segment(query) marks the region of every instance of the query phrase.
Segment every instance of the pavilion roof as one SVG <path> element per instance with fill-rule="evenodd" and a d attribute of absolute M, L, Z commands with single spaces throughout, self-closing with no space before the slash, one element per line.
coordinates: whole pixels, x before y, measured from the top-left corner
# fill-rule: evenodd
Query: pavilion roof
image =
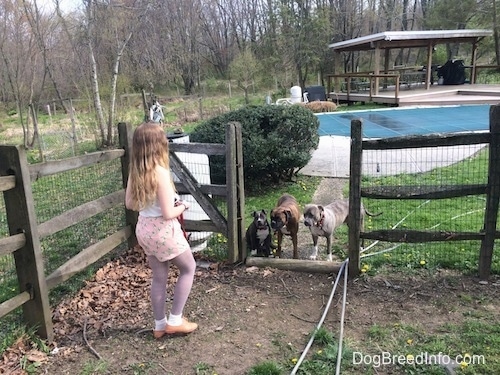
<path fill-rule="evenodd" d="M 382 49 L 418 47 L 425 47 L 432 45 L 451 43 L 476 43 L 485 37 L 494 35 L 492 30 L 481 30 L 465 29 L 463 30 L 436 30 L 414 31 L 390 31 L 378 33 L 330 44 L 329 47 L 338 52 L 349 51 L 360 51 L 378 48 Z"/>

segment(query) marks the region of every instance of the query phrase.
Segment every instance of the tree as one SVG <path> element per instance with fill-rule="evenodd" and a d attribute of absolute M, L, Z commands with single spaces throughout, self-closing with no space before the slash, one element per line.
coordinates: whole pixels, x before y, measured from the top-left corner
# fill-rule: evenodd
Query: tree
<path fill-rule="evenodd" d="M 22 7 L 15 1 L 5 1 L 1 3 L 0 14 L 1 27 L 0 30 L 0 54 L 2 65 L 2 81 L 8 83 L 1 89 L 5 92 L 4 97 L 15 102 L 16 112 L 23 130 L 24 147 L 31 147 L 34 145 L 36 132 L 33 130 L 33 138 L 29 125 L 29 116 L 25 118 L 22 113 L 28 110 L 28 106 L 33 100 L 35 93 L 39 91 L 42 85 L 40 77 L 43 77 L 43 69 L 40 73 L 38 62 L 40 58 L 33 35 L 30 32 L 30 27 L 27 21 Z"/>
<path fill-rule="evenodd" d="M 497 17 L 497 11 L 496 0 L 493 0 L 492 9 L 493 7 L 492 16 L 492 20 L 494 36 L 495 54 L 496 60 L 496 64 L 500 66 L 500 36 L 499 27 L 500 29 L 499 21 Z"/>
<path fill-rule="evenodd" d="M 201 12 L 202 5 L 199 0 L 181 0 L 165 2 L 165 25 L 166 27 L 161 34 L 164 39 L 164 43 L 168 43 L 170 55 L 169 61 L 179 74 L 183 82 L 185 95 L 191 95 L 200 72 L 201 59 L 200 52 L 201 27 L 200 22 L 202 17 Z"/>
<path fill-rule="evenodd" d="M 230 63 L 237 51 L 236 44 L 239 38 L 243 39 L 243 35 L 236 25 L 235 18 L 239 12 L 237 12 L 232 0 L 222 1 L 207 1 L 202 8 L 201 13 L 201 23 L 200 25 L 202 33 L 200 42 L 205 54 L 206 59 L 220 77 L 226 77 L 227 75 Z"/>
<path fill-rule="evenodd" d="M 115 4 L 105 4 L 95 0 L 86 0 L 85 9 L 85 22 L 84 26 L 91 70 L 91 82 L 93 100 L 101 136 L 101 142 L 104 147 L 112 144 L 115 126 L 114 122 L 115 114 L 117 82 L 121 60 L 125 49 L 139 23 L 143 14 L 147 11 L 149 2 L 145 3 L 138 1 L 144 8 L 136 7 L 133 0 L 128 5 Z M 106 66 L 110 70 L 100 76 L 108 76 L 110 80 L 109 103 L 107 127 L 101 99 L 99 65 L 96 56 L 96 47 L 100 47 L 103 43 L 106 50 L 101 49 L 100 59 L 104 56 L 110 57 L 106 65 L 101 62 L 101 66 Z"/>
<path fill-rule="evenodd" d="M 301 87 L 305 86 L 311 72 L 317 71 L 322 53 L 327 47 L 329 36 L 327 24 L 329 17 L 324 13 L 328 8 L 318 8 L 314 2 L 310 0 L 303 1 L 287 0 L 281 0 L 279 9 L 281 25 L 281 34 L 279 38 L 280 47 L 279 52 L 293 64 L 298 78 L 298 83 Z"/>
<path fill-rule="evenodd" d="M 465 29 L 476 13 L 477 9 L 477 2 L 474 0 L 462 0 L 458 2 L 453 0 L 436 0 L 430 7 L 425 23 L 426 27 L 430 29 Z M 458 56 L 460 44 L 456 43 L 454 44 L 448 44 L 447 49 L 448 59 L 452 59 Z"/>
<path fill-rule="evenodd" d="M 26 0 L 23 0 L 24 10 L 26 17 L 31 28 L 32 33 L 40 51 L 43 60 L 44 72 L 48 75 L 60 104 L 66 113 L 67 111 L 65 104 L 54 73 L 54 66 L 52 62 L 53 55 L 46 41 L 50 34 L 50 27 L 45 27 L 42 16 L 35 0 L 33 4 L 32 4 Z M 46 22 L 47 26 L 50 26 L 50 22 Z"/>
<path fill-rule="evenodd" d="M 260 70 L 259 64 L 257 60 L 252 53 L 248 47 L 244 52 L 239 54 L 236 58 L 231 64 L 230 69 L 231 74 L 231 78 L 236 80 L 237 86 L 244 91 L 246 104 L 249 104 L 249 90 L 255 83 L 256 75 Z"/>

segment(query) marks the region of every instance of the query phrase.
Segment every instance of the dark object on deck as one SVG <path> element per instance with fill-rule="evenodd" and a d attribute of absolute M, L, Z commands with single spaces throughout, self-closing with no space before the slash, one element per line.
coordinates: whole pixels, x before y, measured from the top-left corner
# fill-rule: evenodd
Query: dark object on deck
<path fill-rule="evenodd" d="M 309 102 L 316 101 L 327 101 L 326 95 L 326 91 L 324 86 L 310 86 L 305 88 L 304 92 L 307 93 L 307 98 Z"/>
<path fill-rule="evenodd" d="M 438 77 L 443 77 L 443 85 L 456 85 L 465 83 L 465 66 L 463 60 L 448 60 L 444 65 L 439 68 L 437 73 Z"/>

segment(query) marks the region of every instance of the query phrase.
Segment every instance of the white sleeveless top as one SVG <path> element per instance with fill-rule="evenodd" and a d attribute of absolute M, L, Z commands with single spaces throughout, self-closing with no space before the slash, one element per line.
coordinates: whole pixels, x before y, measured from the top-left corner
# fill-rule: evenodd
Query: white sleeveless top
<path fill-rule="evenodd" d="M 155 202 L 151 205 L 139 211 L 139 215 L 143 216 L 144 217 L 158 217 L 162 216 L 161 208 L 160 207 L 157 200 L 155 200 Z"/>
<path fill-rule="evenodd" d="M 161 209 L 160 205 L 159 207 L 158 199 L 155 199 L 155 202 L 151 205 L 139 211 L 139 215 L 143 216 L 144 217 L 158 217 L 163 216 Z M 174 198 L 174 202 L 180 199 L 179 195 L 175 194 Z"/>

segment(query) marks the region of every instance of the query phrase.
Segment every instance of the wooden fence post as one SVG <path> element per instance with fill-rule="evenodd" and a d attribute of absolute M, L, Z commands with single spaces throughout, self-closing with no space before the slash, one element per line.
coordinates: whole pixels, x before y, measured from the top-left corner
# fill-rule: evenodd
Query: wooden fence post
<path fill-rule="evenodd" d="M 242 145 L 241 124 L 232 122 L 226 126 L 226 135 L 225 139 L 227 151 L 226 156 L 226 178 L 228 215 L 227 219 L 228 233 L 228 258 L 229 262 L 234 263 L 244 260 L 246 256 L 243 254 L 245 249 L 243 240 L 244 234 L 244 194 L 243 171 L 243 158 Z"/>
<path fill-rule="evenodd" d="M 361 221 L 361 182 L 362 160 L 362 123 L 360 119 L 353 119 L 351 122 L 351 137 L 350 160 L 349 197 L 349 213 L 348 217 L 349 247 L 349 263 L 348 265 L 349 277 L 354 278 L 360 274 L 360 243 Z"/>
<path fill-rule="evenodd" d="M 237 177 L 235 173 L 236 155 L 235 128 L 230 122 L 226 127 L 225 139 L 226 147 L 226 175 L 227 197 L 227 215 L 228 259 L 229 263 L 235 263 L 238 259 L 239 251 L 238 246 L 236 218 L 237 218 Z"/>
<path fill-rule="evenodd" d="M 500 105 L 495 105 L 490 107 L 490 126 L 491 140 L 489 150 L 489 164 L 486 208 L 485 212 L 484 227 L 485 234 L 481 244 L 479 259 L 479 276 L 481 280 L 487 280 L 490 276 L 497 222 L 500 192 Z"/>
<path fill-rule="evenodd" d="M 122 179 L 123 187 L 126 188 L 128 177 L 130 158 L 130 153 L 132 145 L 133 132 L 134 132 L 132 125 L 124 123 L 118 123 L 119 142 L 120 146 L 125 150 L 125 154 L 121 158 Z M 131 210 L 125 209 L 125 214 L 126 224 L 131 226 L 132 235 L 128 239 L 128 245 L 129 249 L 134 247 L 137 243 L 137 239 L 135 235 L 135 230 L 138 218 L 138 212 L 136 212 Z"/>
<path fill-rule="evenodd" d="M 241 124 L 239 123 L 234 123 L 235 130 L 236 152 L 236 170 L 235 172 L 237 176 L 237 219 L 239 254 L 239 261 L 245 262 L 247 254 L 245 235 L 246 231 L 245 224 L 245 197 L 244 180 L 243 157 L 243 146 Z"/>
<path fill-rule="evenodd" d="M 27 291 L 31 294 L 31 299 L 22 305 L 24 321 L 28 326 L 36 327 L 38 336 L 53 341 L 53 328 L 42 254 L 32 193 L 30 175 L 25 152 L 22 146 L 0 146 L 0 175 L 15 175 L 15 187 L 5 191 L 4 196 L 7 220 L 10 235 L 24 233 L 26 241 L 25 245 L 13 253 L 15 262 L 20 293 Z"/>

